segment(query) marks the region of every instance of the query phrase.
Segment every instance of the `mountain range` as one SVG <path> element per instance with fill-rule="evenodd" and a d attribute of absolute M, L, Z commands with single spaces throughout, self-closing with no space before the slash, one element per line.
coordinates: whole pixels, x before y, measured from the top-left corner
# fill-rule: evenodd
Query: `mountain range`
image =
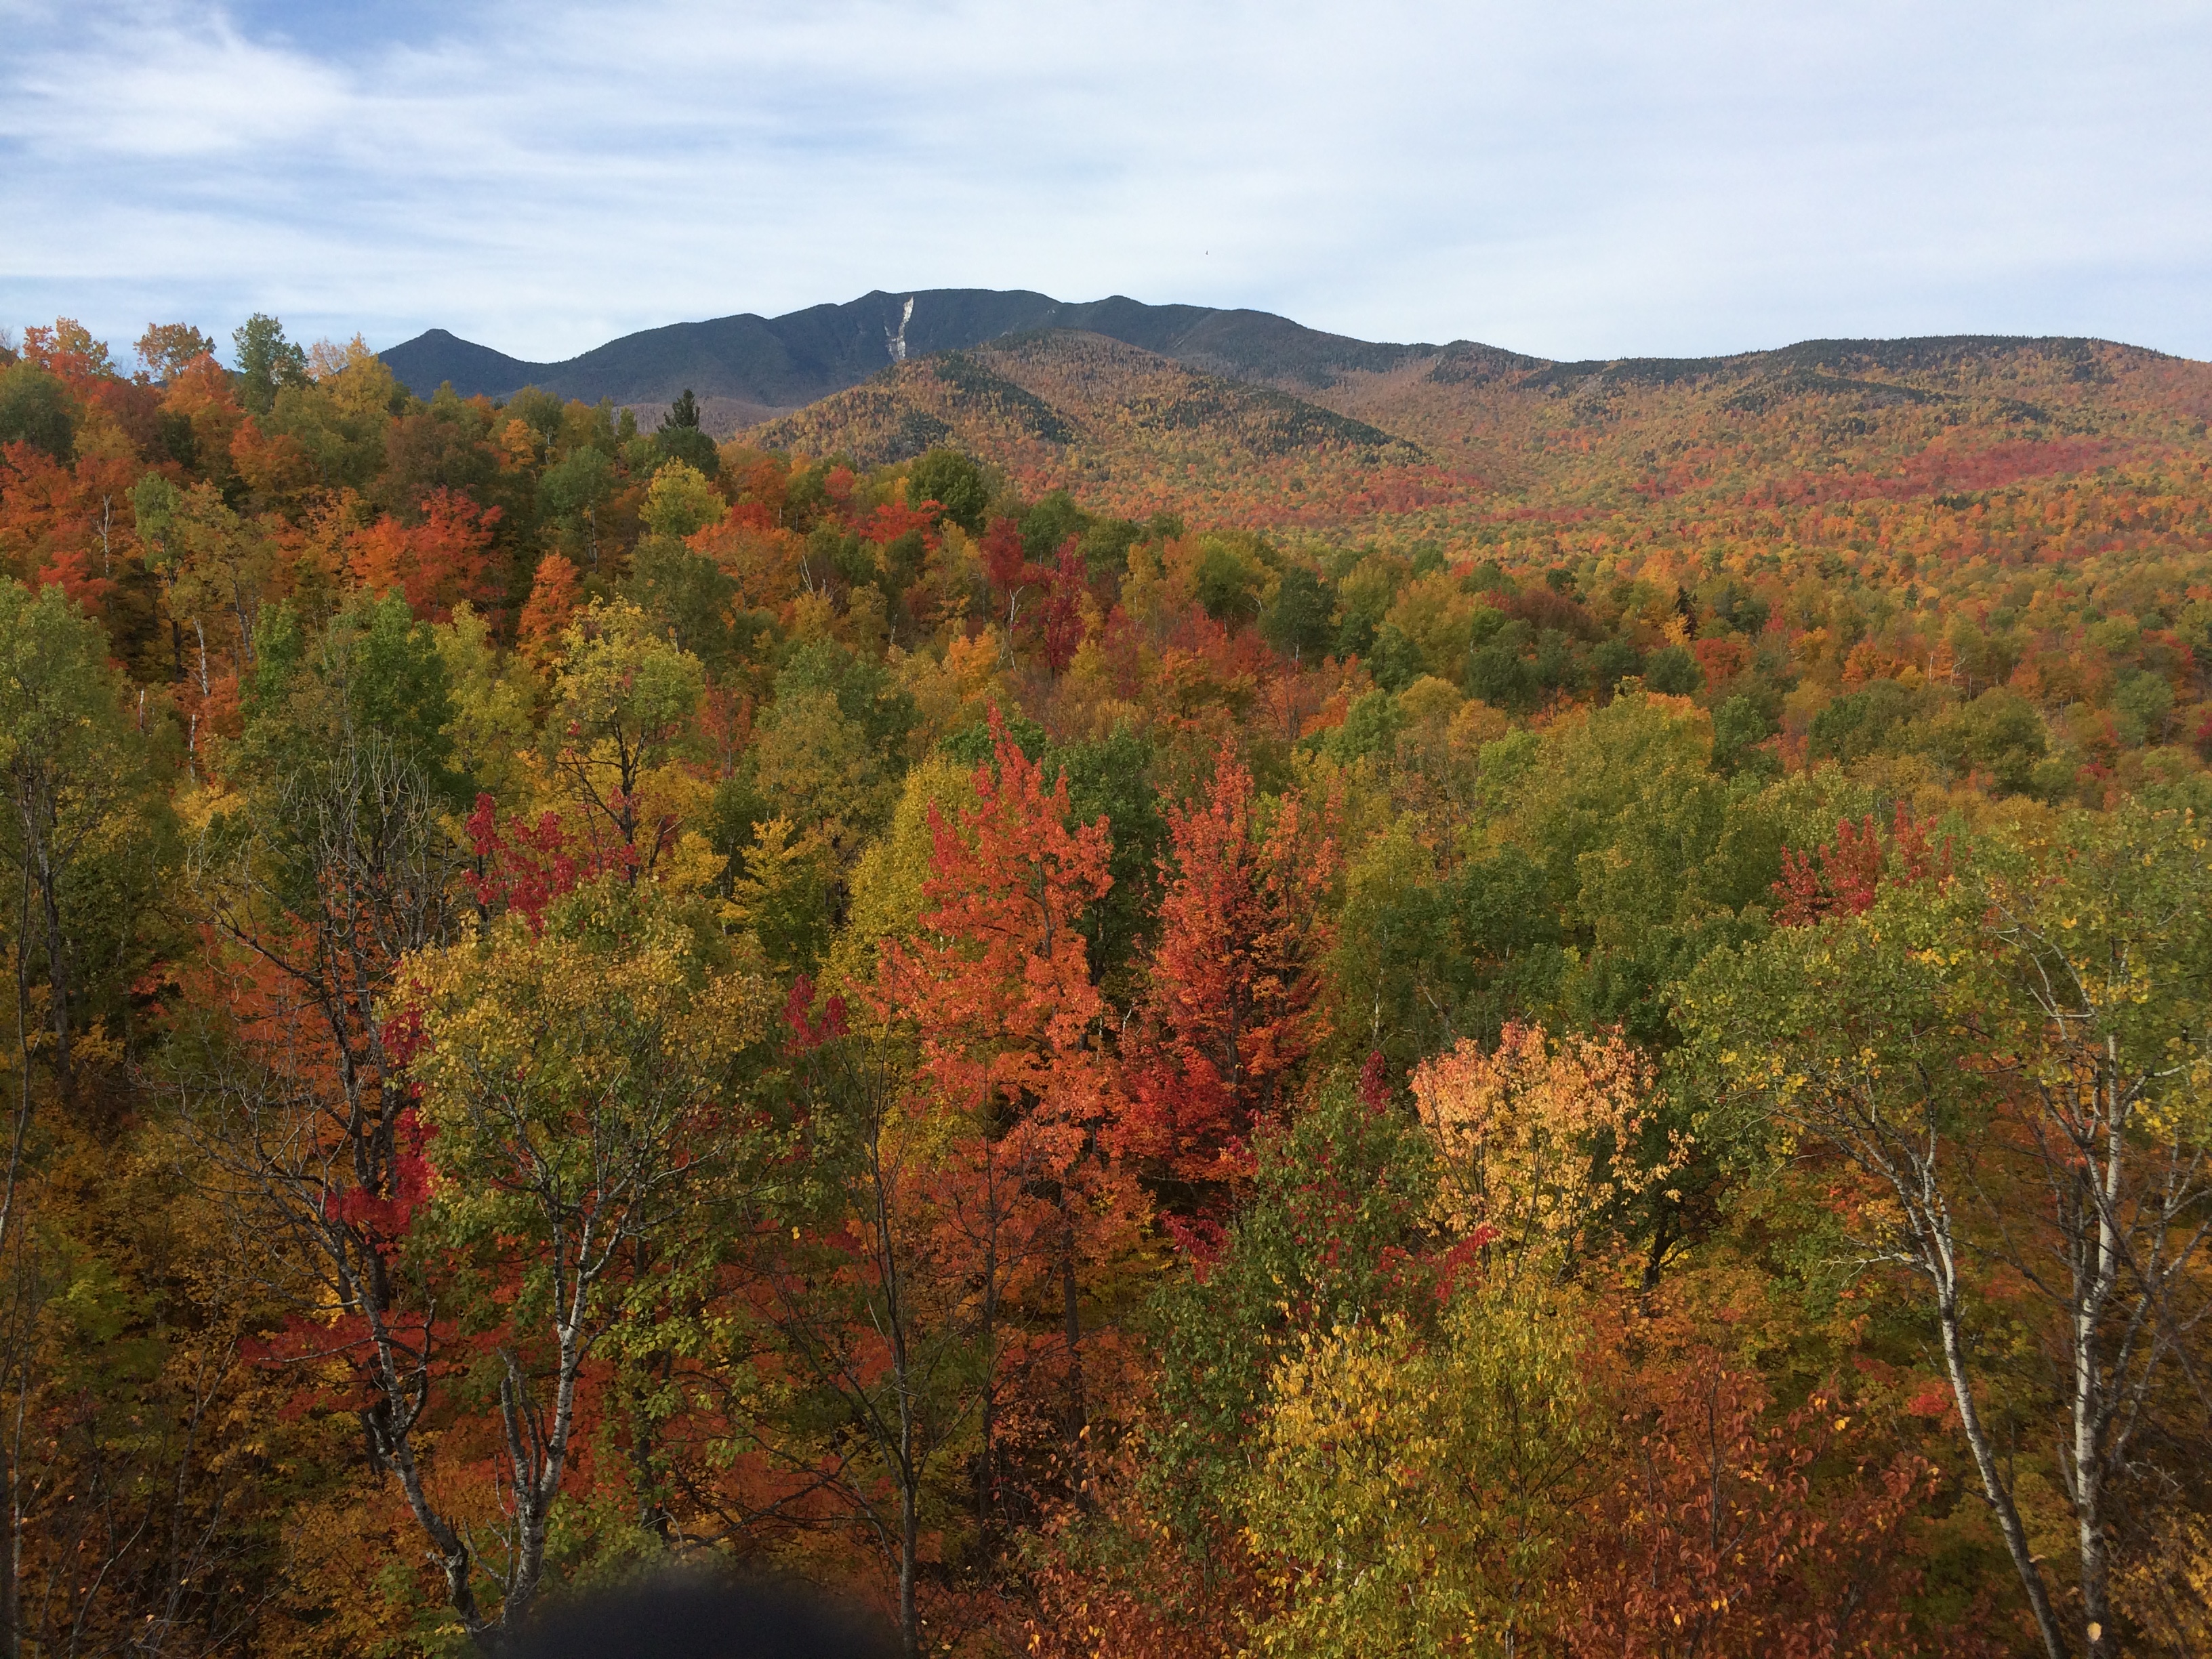
<path fill-rule="evenodd" d="M 894 364 L 1023 333 L 1066 330 L 1098 335 L 1220 375 L 1322 386 L 1346 370 L 1377 371 L 1438 349 L 1431 345 L 1377 344 L 1316 331 L 1269 313 L 1182 305 L 1149 305 L 1121 296 L 1073 304 L 1025 290 L 938 289 L 897 295 L 878 290 L 844 304 L 823 304 L 771 319 L 750 313 L 700 322 L 676 324 L 625 336 L 561 362 L 530 362 L 435 328 L 380 354 L 401 381 L 422 397 L 449 382 L 459 394 L 503 397 L 532 385 L 567 398 L 637 405 L 665 404 L 688 386 L 701 398 L 708 422 L 726 432 L 797 409 L 857 384 Z"/>
<path fill-rule="evenodd" d="M 2203 449 L 2212 412 L 2212 366 L 2097 339 L 1964 336 L 1887 341 L 1821 340 L 1730 356 L 1555 362 L 1471 342 L 1382 343 L 1322 332 L 1268 313 L 1110 300 L 1074 305 L 1027 291 L 947 289 L 872 295 L 770 319 L 748 314 L 634 333 L 561 363 L 530 363 L 434 330 L 382 355 L 410 389 L 504 396 L 526 386 L 653 410 L 691 387 L 709 431 L 766 448 L 882 465 L 949 442 L 1001 466 L 1029 489 L 1072 488 L 1100 508 L 1135 514 L 1173 505 L 1229 522 L 1345 533 L 1389 519 L 1412 533 L 1460 533 L 1504 509 L 1565 515 L 1741 490 L 1745 478 L 1821 498 L 1950 493 Z"/>

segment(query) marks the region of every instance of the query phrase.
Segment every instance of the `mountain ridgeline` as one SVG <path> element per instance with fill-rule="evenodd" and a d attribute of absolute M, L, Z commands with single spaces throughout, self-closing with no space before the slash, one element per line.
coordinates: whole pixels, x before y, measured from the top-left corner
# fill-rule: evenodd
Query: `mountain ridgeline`
<path fill-rule="evenodd" d="M 2138 348 L 2081 338 L 1961 336 L 1887 341 L 1831 339 L 1719 357 L 1550 361 L 1473 342 L 1376 343 L 1316 331 L 1271 313 L 1110 299 L 1074 305 L 1024 290 L 944 289 L 871 295 L 770 319 L 750 313 L 627 335 L 562 363 L 528 363 L 434 330 L 382 354 L 398 379 L 422 397 L 441 386 L 500 400 L 526 386 L 649 410 L 691 389 L 705 429 L 769 449 L 892 465 L 948 444 L 1004 468 L 1027 488 L 1072 488 L 1116 512 L 1144 514 L 1176 501 L 1256 528 L 1347 531 L 1383 515 L 1413 534 L 1450 534 L 1511 501 L 1537 510 L 1577 511 L 1739 489 L 1754 475 L 1785 492 L 1943 495 L 2159 454 L 2201 442 L 2212 408 L 2212 368 Z"/>
<path fill-rule="evenodd" d="M 702 322 L 677 324 L 625 336 L 562 362 L 528 362 L 434 329 L 381 354 L 399 380 L 422 397 L 449 382 L 460 395 L 507 396 L 527 385 L 589 402 L 609 397 L 620 404 L 665 403 L 689 386 L 726 428 L 787 412 L 854 386 L 894 364 L 1036 331 L 1065 330 L 1097 334 L 1219 374 L 1322 386 L 1348 369 L 1378 371 L 1436 351 L 1436 347 L 1376 344 L 1315 331 L 1268 313 L 1181 305 L 1152 306 L 1121 296 L 1073 304 L 1025 290 L 939 289 L 900 295 L 878 290 L 844 304 L 823 304 L 769 319 L 750 313 Z"/>

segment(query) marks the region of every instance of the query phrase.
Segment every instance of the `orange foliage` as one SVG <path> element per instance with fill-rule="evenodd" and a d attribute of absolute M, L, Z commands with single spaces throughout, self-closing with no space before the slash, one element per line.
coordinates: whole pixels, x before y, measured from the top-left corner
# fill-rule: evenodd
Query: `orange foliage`
<path fill-rule="evenodd" d="M 352 536 L 349 553 L 349 573 L 354 586 L 373 594 L 398 591 L 419 619 L 447 621 L 454 606 L 465 601 L 481 605 L 495 596 L 490 576 L 493 530 L 503 514 L 498 507 L 483 507 L 453 490 L 441 486 L 422 501 L 422 523 L 410 527 L 386 517 Z"/>
<path fill-rule="evenodd" d="M 1249 771 L 1224 745 L 1203 804 L 1169 811 L 1170 843 L 1150 988 L 1129 1064 L 1131 1101 L 1118 1129 L 1121 1147 L 1182 1191 L 1216 1202 L 1251 1171 L 1250 1139 L 1255 1127 L 1283 1110 L 1298 1069 L 1327 1029 L 1317 1003 L 1322 963 L 1334 939 L 1324 902 L 1340 860 L 1330 812 L 1313 813 L 1292 793 L 1261 823 Z"/>
<path fill-rule="evenodd" d="M 521 612 L 518 627 L 518 648 L 541 668 L 558 653 L 571 617 L 581 599 L 579 571 L 566 557 L 557 553 L 546 555 L 538 563 L 530 594 Z"/>
<path fill-rule="evenodd" d="M 1643 1146 L 1652 1123 L 1650 1060 L 1617 1033 L 1569 1033 L 1553 1044 L 1541 1026 L 1507 1024 L 1493 1052 L 1468 1039 L 1415 1068 L 1410 1083 L 1421 1121 L 1435 1139 L 1444 1165 L 1437 1218 L 1455 1234 L 1509 1263 L 1537 1254 L 1572 1258 L 1591 1247 L 1620 1208 L 1656 1193 L 1686 1159 L 1687 1142 L 1677 1133 L 1656 1149 Z"/>

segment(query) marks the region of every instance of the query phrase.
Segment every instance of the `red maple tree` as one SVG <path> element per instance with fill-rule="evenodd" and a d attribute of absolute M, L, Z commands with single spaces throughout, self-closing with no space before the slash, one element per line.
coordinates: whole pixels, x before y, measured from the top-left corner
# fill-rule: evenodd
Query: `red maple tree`
<path fill-rule="evenodd" d="M 1251 1170 L 1250 1139 L 1255 1126 L 1282 1110 L 1297 1072 L 1323 1033 L 1320 969 L 1332 938 L 1322 899 L 1340 862 L 1331 810 L 1315 811 L 1294 793 L 1263 813 L 1249 770 L 1225 744 L 1203 801 L 1169 813 L 1170 844 L 1149 990 L 1132 1048 L 1130 1103 L 1118 1129 L 1121 1146 L 1177 1194 L 1176 1207 L 1204 1212 Z"/>

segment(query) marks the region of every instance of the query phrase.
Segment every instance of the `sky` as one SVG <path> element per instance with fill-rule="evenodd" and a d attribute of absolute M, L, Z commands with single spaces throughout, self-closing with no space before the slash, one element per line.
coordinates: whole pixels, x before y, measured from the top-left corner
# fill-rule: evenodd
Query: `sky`
<path fill-rule="evenodd" d="M 125 354 L 148 321 L 189 320 L 222 337 L 251 312 L 276 314 L 297 340 L 362 335 L 380 349 L 437 325 L 526 359 L 558 360 L 632 330 L 751 310 L 768 315 L 880 289 L 969 286 L 1259 308 L 1370 340 L 1476 340 L 1554 358 L 1717 354 L 1814 338 L 1963 332 L 2093 335 L 2212 360 L 2212 3 L 1682 0 L 1671 3 L 1143 0 L 733 0 L 725 4 L 381 0 L 207 4 L 191 0 L 0 0 L 0 325 L 79 318 Z"/>

